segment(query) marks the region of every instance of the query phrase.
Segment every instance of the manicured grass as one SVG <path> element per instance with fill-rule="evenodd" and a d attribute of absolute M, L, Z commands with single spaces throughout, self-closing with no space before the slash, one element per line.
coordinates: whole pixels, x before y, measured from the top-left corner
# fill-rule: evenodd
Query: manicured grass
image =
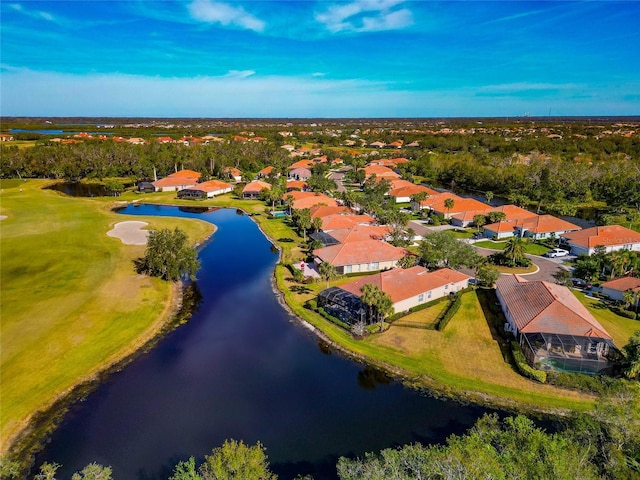
<path fill-rule="evenodd" d="M 0 214 L 9 216 L 0 225 L 0 266 L 2 303 L 1 336 L 0 452 L 4 452 L 15 434 L 24 427 L 32 414 L 45 408 L 79 382 L 92 377 L 100 370 L 137 349 L 160 328 L 172 311 L 175 294 L 171 284 L 136 274 L 132 261 L 144 254 L 144 246 L 128 246 L 105 234 L 115 223 L 132 218 L 110 212 L 106 202 L 64 196 L 53 191 L 40 189 L 48 182 L 32 181 L 16 183 L 3 181 Z M 213 229 L 208 223 L 183 219 L 134 217 L 149 222 L 149 228 L 180 226 L 193 241 L 205 239 Z"/>
<path fill-rule="evenodd" d="M 582 411 L 592 409 L 593 398 L 587 395 L 533 382 L 519 375 L 503 357 L 499 345 L 493 337 L 483 310 L 480 305 L 476 292 L 464 294 L 461 307 L 443 332 L 422 328 L 409 328 L 404 322 L 416 322 L 427 323 L 429 318 L 434 318 L 447 303 L 438 304 L 398 320 L 386 332 L 367 337 L 363 340 L 356 340 L 345 330 L 303 307 L 305 301 L 315 297 L 319 291 L 326 287 L 325 281 L 302 286 L 295 284 L 287 270 L 280 265 L 276 267 L 276 277 L 287 302 L 295 313 L 323 332 L 331 340 L 357 355 L 361 355 L 372 363 L 390 368 L 408 376 L 412 383 L 464 396 L 476 394 L 478 399 L 490 394 L 496 403 L 512 406 L 516 403 L 534 410 L 572 409 Z M 330 287 L 353 279 L 341 278 L 330 282 Z"/>
<path fill-rule="evenodd" d="M 588 297 L 582 292 L 574 289 L 573 292 L 576 296 L 589 310 L 593 315 L 602 325 L 613 338 L 615 345 L 620 348 L 627 344 L 630 338 L 636 331 L 640 330 L 640 321 L 620 316 L 611 311 L 605 304 L 597 299 Z"/>
<path fill-rule="evenodd" d="M 464 239 L 468 239 L 473 237 L 475 230 L 469 229 L 457 229 L 453 230 L 448 230 L 457 238 Z"/>
<path fill-rule="evenodd" d="M 537 243 L 529 242 L 524 243 L 525 253 L 529 254 L 543 256 L 552 249 Z M 474 246 L 501 251 L 506 247 L 508 241 L 499 241 L 483 240 L 475 243 L 474 242 Z"/>
<path fill-rule="evenodd" d="M 511 267 L 495 265 L 494 266 L 500 273 L 507 274 L 522 274 L 533 273 L 538 271 L 538 267 L 534 264 L 530 265 L 532 266 L 526 267 Z"/>

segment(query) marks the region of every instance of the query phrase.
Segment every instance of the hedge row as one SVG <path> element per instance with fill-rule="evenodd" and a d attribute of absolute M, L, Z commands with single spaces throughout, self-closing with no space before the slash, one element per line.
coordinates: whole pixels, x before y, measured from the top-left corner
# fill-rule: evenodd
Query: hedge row
<path fill-rule="evenodd" d="M 448 306 L 439 314 L 436 320 L 436 329 L 442 332 L 450 320 L 460 307 L 462 294 L 456 294 L 454 300 L 450 302 Z"/>
<path fill-rule="evenodd" d="M 351 329 L 350 328 L 349 325 L 335 317 L 329 314 L 321 307 L 319 307 L 316 311 L 326 319 L 339 326 L 347 330 Z"/>
<path fill-rule="evenodd" d="M 540 382 L 541 383 L 545 383 L 547 378 L 546 372 L 532 368 L 527 362 L 521 347 L 516 341 L 511 342 L 511 351 L 517 368 L 520 374 L 526 377 Z"/>
<path fill-rule="evenodd" d="M 638 318 L 636 313 L 622 308 L 618 306 L 614 306 L 609 308 L 618 315 L 634 320 Z"/>
<path fill-rule="evenodd" d="M 449 299 L 446 296 L 444 297 L 440 297 L 423 304 L 418 305 L 411 308 L 405 312 L 399 312 L 387 317 L 387 322 L 392 322 L 407 315 L 411 313 L 417 312 L 427 308 L 431 307 Z"/>
<path fill-rule="evenodd" d="M 551 372 L 547 373 L 547 382 L 560 387 L 577 389 L 577 390 L 601 395 L 609 393 L 623 387 L 625 383 L 624 380 L 612 378 L 606 375 L 589 375 L 573 373 Z"/>

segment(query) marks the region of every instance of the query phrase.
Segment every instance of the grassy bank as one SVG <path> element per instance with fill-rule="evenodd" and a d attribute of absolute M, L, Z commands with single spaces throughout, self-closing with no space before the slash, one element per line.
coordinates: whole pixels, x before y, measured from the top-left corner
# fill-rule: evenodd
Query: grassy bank
<path fill-rule="evenodd" d="M 175 289 L 168 283 L 136 274 L 132 261 L 144 254 L 144 247 L 123 245 L 120 241 L 105 234 L 114 224 L 128 218 L 110 211 L 107 200 L 100 202 L 88 199 L 70 198 L 42 188 L 45 181 L 2 181 L 0 214 L 8 217 L 0 225 L 0 263 L 2 305 L 1 336 L 0 452 L 4 453 L 18 432 L 25 428 L 33 414 L 46 408 L 80 382 L 90 378 L 110 364 L 130 354 L 152 337 L 170 316 L 176 301 Z M 201 241 L 212 232 L 213 226 L 203 222 L 166 218 L 135 218 L 149 222 L 149 228 L 181 226 L 193 241 Z"/>

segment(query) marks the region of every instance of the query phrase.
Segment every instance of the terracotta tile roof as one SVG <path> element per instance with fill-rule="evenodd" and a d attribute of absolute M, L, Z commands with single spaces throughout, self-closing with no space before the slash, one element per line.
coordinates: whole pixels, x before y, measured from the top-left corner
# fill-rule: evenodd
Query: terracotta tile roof
<path fill-rule="evenodd" d="M 356 225 L 368 224 L 371 225 L 375 224 L 375 219 L 367 215 L 353 215 L 336 214 L 322 217 L 323 224 L 321 229 L 325 232 L 329 232 L 340 229 L 350 228 Z"/>
<path fill-rule="evenodd" d="M 411 197 L 409 196 L 422 192 L 426 192 L 429 196 L 438 194 L 438 192 L 434 190 L 424 186 L 420 185 L 416 185 L 410 182 L 403 180 L 394 180 L 392 184 L 389 195 L 393 197 Z"/>
<path fill-rule="evenodd" d="M 210 192 L 228 189 L 233 187 L 231 184 L 217 180 L 211 180 L 209 181 L 200 183 L 191 188 L 194 190 L 200 190 L 206 192 Z"/>
<path fill-rule="evenodd" d="M 293 190 L 297 189 L 302 190 L 308 187 L 308 183 L 304 181 L 296 180 L 291 180 L 287 181 L 286 186 L 287 191 Z"/>
<path fill-rule="evenodd" d="M 350 213 L 351 211 L 348 207 L 344 206 L 330 206 L 318 205 L 311 208 L 311 218 L 322 218 L 334 215 L 344 215 Z"/>
<path fill-rule="evenodd" d="M 264 182 L 259 180 L 255 180 L 248 183 L 243 189 L 243 193 L 259 193 L 263 189 L 271 189 L 272 185 L 266 182 Z"/>
<path fill-rule="evenodd" d="M 552 333 L 562 335 L 584 336 L 602 338 L 612 340 L 611 336 L 567 287 L 542 281 L 536 281 L 528 282 L 523 278 L 516 275 L 502 275 L 496 283 L 496 288 L 502 297 L 507 308 L 516 324 L 519 332 L 528 333 Z"/>
<path fill-rule="evenodd" d="M 389 261 L 397 261 L 406 255 L 407 251 L 402 248 L 395 247 L 383 241 L 377 240 L 366 240 L 362 241 L 355 241 L 337 245 L 321 248 L 314 251 L 314 255 L 336 267 L 340 266 Z"/>
<path fill-rule="evenodd" d="M 298 200 L 303 198 L 312 197 L 316 195 L 316 194 L 317 193 L 313 192 L 290 191 L 283 194 L 282 199 L 285 200 L 290 196 L 294 198 L 294 200 Z"/>
<path fill-rule="evenodd" d="M 169 175 L 169 177 L 179 178 L 183 178 L 187 177 L 191 178 L 195 178 L 199 179 L 201 177 L 201 173 L 191 170 L 184 169 Z"/>
<path fill-rule="evenodd" d="M 609 226 L 599 226 L 585 229 L 575 232 L 566 233 L 561 235 L 564 238 L 571 244 L 588 248 L 594 248 L 600 245 L 605 246 L 613 246 L 640 243 L 640 233 L 631 230 L 618 225 L 611 225 Z"/>
<path fill-rule="evenodd" d="M 489 210 L 478 210 L 474 211 L 467 211 L 459 213 L 452 215 L 452 218 L 457 219 L 463 221 L 472 221 L 475 216 L 478 215 L 482 215 L 486 216 L 489 212 Z"/>
<path fill-rule="evenodd" d="M 499 233 L 508 232 L 513 232 L 515 227 L 517 226 L 517 222 L 513 221 L 503 221 L 483 226 L 483 228 L 491 232 Z"/>
<path fill-rule="evenodd" d="M 471 277 L 456 271 L 446 268 L 431 272 L 420 266 L 415 266 L 408 269 L 404 269 L 398 268 L 382 272 L 369 276 L 341 285 L 340 288 L 356 295 L 360 297 L 362 286 L 366 284 L 372 284 L 377 286 L 381 290 L 389 295 L 394 303 L 419 295 L 421 293 L 427 292 L 451 283 L 455 283 L 470 279 Z"/>
<path fill-rule="evenodd" d="M 224 173 L 228 173 L 234 176 L 241 176 L 242 172 L 238 169 L 234 167 L 225 167 L 223 170 Z"/>
<path fill-rule="evenodd" d="M 579 226 L 551 215 L 541 215 L 526 219 L 518 222 L 518 228 L 523 228 L 530 232 L 538 234 L 541 233 L 562 232 L 567 231 L 578 230 L 582 229 Z"/>
<path fill-rule="evenodd" d="M 152 183 L 156 188 L 169 187 L 186 187 L 195 186 L 200 178 L 194 177 L 169 176 L 158 180 Z"/>
<path fill-rule="evenodd" d="M 259 171 L 258 174 L 265 176 L 270 174 L 273 171 L 274 167 L 272 166 L 267 166 Z"/>
<path fill-rule="evenodd" d="M 317 205 L 338 206 L 338 204 L 336 200 L 323 194 L 315 192 L 308 192 L 292 191 L 284 194 L 281 199 L 285 200 L 290 195 L 294 197 L 294 201 L 292 207 L 294 209 L 299 209 L 310 208 Z"/>
<path fill-rule="evenodd" d="M 451 192 L 446 191 L 444 192 L 440 192 L 436 194 L 432 195 L 426 199 L 420 202 L 420 207 L 427 207 L 432 208 L 432 205 L 437 204 L 444 204 L 444 200 L 448 198 L 454 199 L 454 203 L 463 198 Z"/>
<path fill-rule="evenodd" d="M 377 177 L 390 179 L 391 178 L 400 178 L 400 175 L 395 172 L 389 168 L 381 165 L 372 165 L 364 168 L 365 174 L 367 178 L 373 175 Z"/>
<path fill-rule="evenodd" d="M 490 212 L 491 211 L 501 212 L 506 215 L 505 220 L 524 220 L 524 219 L 537 217 L 537 214 L 534 213 L 522 208 L 515 205 L 508 204 L 502 206 L 491 208 Z"/>
<path fill-rule="evenodd" d="M 316 163 L 311 160 L 301 160 L 294 163 L 288 167 L 289 169 L 304 168 L 308 169 L 312 167 Z"/>
<path fill-rule="evenodd" d="M 450 192 L 443 192 L 441 193 L 430 197 L 420 204 L 424 206 L 427 201 L 428 206 L 437 213 L 449 215 L 453 215 L 467 211 L 476 211 L 483 210 L 489 207 L 489 206 L 475 199 L 460 197 Z M 445 200 L 449 198 L 454 200 L 454 204 L 450 210 L 445 207 Z"/>
<path fill-rule="evenodd" d="M 627 276 L 625 277 L 619 277 L 603 283 L 601 287 L 619 291 L 623 292 L 629 290 L 631 290 L 635 292 L 640 291 L 640 278 Z"/>
<path fill-rule="evenodd" d="M 391 232 L 391 228 L 389 226 L 375 225 L 355 225 L 354 227 L 333 230 L 328 234 L 340 243 L 345 243 L 353 241 L 374 240 L 382 240 L 388 236 Z"/>

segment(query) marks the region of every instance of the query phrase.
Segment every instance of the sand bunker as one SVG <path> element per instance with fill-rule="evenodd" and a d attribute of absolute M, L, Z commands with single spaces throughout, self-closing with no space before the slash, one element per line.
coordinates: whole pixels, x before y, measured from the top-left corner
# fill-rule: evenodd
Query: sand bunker
<path fill-rule="evenodd" d="M 147 222 L 137 221 L 125 221 L 116 224 L 113 229 L 106 233 L 108 234 L 106 235 L 120 239 L 125 245 L 146 245 L 149 232 L 148 230 L 143 230 L 141 229 L 149 224 Z"/>
<path fill-rule="evenodd" d="M 4 219 L 9 218 L 5 215 L 0 215 L 0 221 L 2 220 L 6 220 Z"/>

